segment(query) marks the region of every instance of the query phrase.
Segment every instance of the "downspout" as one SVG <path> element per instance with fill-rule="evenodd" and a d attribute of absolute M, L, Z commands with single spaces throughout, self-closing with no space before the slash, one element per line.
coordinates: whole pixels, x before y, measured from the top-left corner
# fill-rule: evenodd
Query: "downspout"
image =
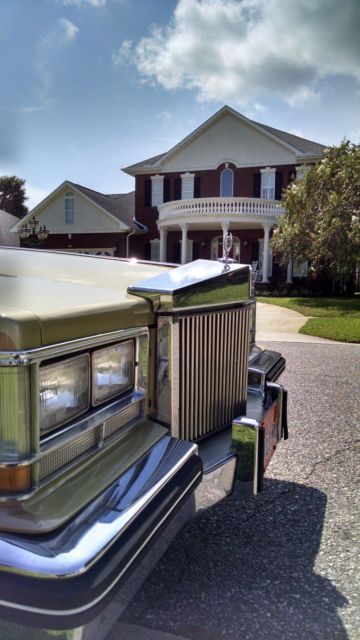
<path fill-rule="evenodd" d="M 126 238 L 126 258 L 129 258 L 129 240 L 130 236 L 132 236 L 136 234 L 136 231 L 134 230 L 128 234 Z"/>

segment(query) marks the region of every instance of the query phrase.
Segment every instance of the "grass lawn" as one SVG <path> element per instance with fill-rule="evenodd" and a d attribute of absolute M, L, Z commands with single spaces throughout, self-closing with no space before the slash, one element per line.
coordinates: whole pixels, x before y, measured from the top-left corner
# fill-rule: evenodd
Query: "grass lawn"
<path fill-rule="evenodd" d="M 356 296 L 352 298 L 292 298 L 258 297 L 257 299 L 261 302 L 269 304 L 273 304 L 294 310 L 309 318 L 305 325 L 300 329 L 300 333 L 346 342 L 353 342 L 360 343 L 360 296 Z"/>

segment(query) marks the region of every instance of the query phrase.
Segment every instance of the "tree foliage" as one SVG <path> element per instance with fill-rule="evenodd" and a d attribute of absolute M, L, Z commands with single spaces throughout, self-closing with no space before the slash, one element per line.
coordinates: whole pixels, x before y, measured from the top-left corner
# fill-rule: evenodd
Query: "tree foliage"
<path fill-rule="evenodd" d="M 330 277 L 334 281 L 339 281 L 353 273 L 360 259 L 360 146 L 344 140 L 339 146 L 328 147 L 323 160 L 308 171 L 303 178 L 291 184 L 283 194 L 283 203 L 285 207 L 285 213 L 274 236 L 273 247 L 274 253 L 283 265 L 291 259 L 299 262 L 308 260 L 314 275 Z"/>
<path fill-rule="evenodd" d="M 25 190 L 25 180 L 19 178 L 15 176 L 0 176 L 0 209 L 5 211 L 20 218 L 24 216 L 29 211 L 25 203 L 27 198 Z"/>

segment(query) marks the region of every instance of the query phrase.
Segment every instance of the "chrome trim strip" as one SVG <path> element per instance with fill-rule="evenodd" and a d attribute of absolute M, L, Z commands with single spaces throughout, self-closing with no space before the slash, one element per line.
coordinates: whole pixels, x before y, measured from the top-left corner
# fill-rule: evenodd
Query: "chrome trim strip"
<path fill-rule="evenodd" d="M 16 539 L 16 535 L 6 534 L 0 540 L 0 569 L 6 572 L 37 577 L 39 579 L 46 578 L 53 579 L 79 576 L 91 568 L 117 540 L 121 534 L 141 511 L 150 503 L 167 483 L 193 455 L 197 455 L 197 445 L 188 443 L 187 447 L 175 464 L 170 458 L 171 465 L 169 470 L 143 494 L 141 494 L 142 484 L 140 488 L 140 497 L 132 502 L 130 506 L 123 506 L 119 512 L 115 505 L 105 503 L 104 514 L 111 512 L 113 518 L 101 518 L 102 513 L 81 533 L 79 525 L 78 538 L 71 548 L 67 548 L 63 553 L 47 555 L 36 555 L 27 547 L 21 547 Z M 175 441 L 168 436 L 164 436 L 147 455 L 155 473 L 161 463 L 165 468 L 172 453 L 185 443 Z M 34 572 L 34 556 L 38 564 L 38 569 Z M 16 555 L 12 552 L 16 543 Z M 13 564 L 8 564 L 11 557 Z M 167 450 L 170 443 L 171 451 Z M 85 518 L 87 508 L 83 513 Z M 33 544 L 36 545 L 35 538 Z"/>
<path fill-rule="evenodd" d="M 119 581 L 134 561 L 166 521 L 192 487 L 197 483 L 198 479 L 201 475 L 200 471 L 190 484 L 174 502 L 166 514 L 158 523 L 151 532 L 151 533 L 142 543 L 120 573 L 116 577 L 114 581 L 107 587 L 102 594 L 87 604 L 77 608 L 64 611 L 56 610 L 57 611 L 22 605 L 18 605 L 10 601 L 0 599 L 0 605 L 8 608 L 46 615 L 57 617 L 75 615 L 87 611 L 103 600 Z"/>
<path fill-rule="evenodd" d="M 23 351 L 0 352 L 0 366 L 14 366 L 27 365 L 45 359 L 50 359 L 54 357 L 59 357 L 75 351 L 79 351 L 120 340 L 138 336 L 145 333 L 148 334 L 148 327 L 138 327 L 140 328 L 125 329 L 108 333 L 96 335 L 56 344 Z"/>

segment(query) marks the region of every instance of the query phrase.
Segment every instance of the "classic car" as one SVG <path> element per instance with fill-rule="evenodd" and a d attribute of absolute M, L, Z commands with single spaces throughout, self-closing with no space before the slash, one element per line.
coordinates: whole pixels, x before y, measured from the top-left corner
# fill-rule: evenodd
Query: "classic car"
<path fill-rule="evenodd" d="M 230 494 L 236 482 L 256 493 L 262 489 L 263 475 L 279 440 L 287 437 L 286 392 L 276 381 L 286 365 L 280 353 L 261 350 L 255 343 L 255 302 L 251 289 L 251 267 L 228 261 L 197 261 L 181 266 L 26 249 L 2 248 L 0 252 L 0 618 L 46 629 L 74 629 L 85 625 L 107 605 L 180 513 L 182 520 Z"/>

